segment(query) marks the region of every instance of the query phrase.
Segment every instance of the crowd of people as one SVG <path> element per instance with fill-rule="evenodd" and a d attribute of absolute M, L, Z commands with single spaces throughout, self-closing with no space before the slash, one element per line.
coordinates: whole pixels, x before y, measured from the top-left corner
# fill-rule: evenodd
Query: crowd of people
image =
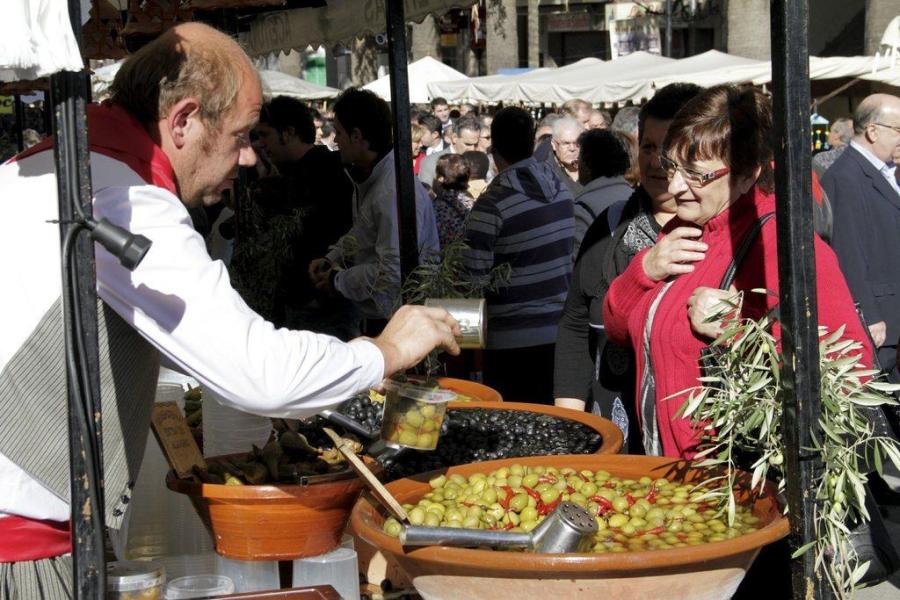
<path fill-rule="evenodd" d="M 562 405 L 607 416 L 623 429 L 628 451 L 691 457 L 699 438 L 688 422 L 676 416 L 681 403 L 670 399 L 697 383 L 700 350 L 718 335 L 720 325 L 704 322 L 719 302 L 739 291 L 766 288 L 774 295 L 744 294 L 741 316 L 760 317 L 775 306 L 778 288 L 774 219 L 761 220 L 774 210 L 771 100 L 756 89 L 726 86 L 704 89 L 692 84 L 671 84 L 642 106 L 619 108 L 614 117 L 578 99 L 536 119 L 531 111 L 515 107 L 488 109 L 438 99 L 411 112 L 420 260 L 433 260 L 441 248 L 463 241 L 463 267 L 470 281 L 483 282 L 497 266 L 507 265 L 512 275 L 502 288 L 487 292 L 487 344 L 477 367 L 484 381 L 511 400 Z M 827 150 L 812 157 L 820 323 L 865 344 L 865 359 L 897 377 L 897 342 L 900 337 L 900 275 L 889 237 L 900 223 L 900 194 L 893 160 L 900 157 L 900 100 L 890 95 L 865 98 L 853 116 L 834 121 Z M 306 285 L 313 295 L 288 294 L 287 302 L 301 301 L 322 311 L 345 307 L 344 320 L 374 334 L 400 303 L 399 256 L 389 105 L 371 93 L 350 88 L 342 94 L 321 126 L 336 130 L 335 146 L 345 171 L 315 169 L 319 182 L 289 196 L 294 209 L 302 209 L 295 247 L 318 246 L 317 252 L 297 251 L 297 262 L 288 262 L 281 278 Z M 717 287 L 740 242 L 758 223 L 761 227 L 729 291 Z M 258 149 L 278 161 L 263 117 Z M 316 225 L 315 212 L 337 207 L 353 207 L 328 217 L 331 228 Z M 277 187 L 254 201 L 264 205 L 286 201 Z M 284 324 L 316 329 L 321 312 L 308 319 Z M 279 167 L 279 177 L 291 177 L 301 169 Z"/>

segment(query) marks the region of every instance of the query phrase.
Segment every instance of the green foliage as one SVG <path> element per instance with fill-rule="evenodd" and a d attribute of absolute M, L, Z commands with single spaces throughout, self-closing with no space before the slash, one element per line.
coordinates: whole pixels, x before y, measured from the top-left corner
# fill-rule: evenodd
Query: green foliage
<path fill-rule="evenodd" d="M 843 338 L 844 328 L 831 332 L 820 326 L 821 411 L 812 434 L 815 448 L 821 455 L 824 468 L 816 479 L 815 512 L 816 538 L 797 550 L 795 557 L 809 550 L 815 551 L 817 568 L 821 570 L 838 598 L 852 598 L 856 584 L 868 569 L 868 563 L 860 563 L 849 538 L 852 526 L 870 519 L 865 507 L 866 474 L 874 468 L 880 472 L 885 456 L 900 469 L 900 446 L 890 438 L 877 436 L 865 413 L 873 407 L 896 403 L 892 396 L 900 387 L 878 380 L 876 371 L 865 369 L 860 363 L 861 343 Z M 709 500 L 717 502 L 730 523 L 734 520 L 735 500 L 733 491 L 738 463 L 745 464 L 749 456 L 753 492 L 762 494 L 766 480 L 776 480 L 779 492 L 785 489 L 784 466 L 785 444 L 782 429 L 783 410 L 781 368 L 782 359 L 772 332 L 773 319 L 766 317 L 759 320 L 735 319 L 730 321 L 714 344 L 722 349 L 717 366 L 701 378 L 701 386 L 692 390 L 680 412 L 704 432 L 704 443 L 697 457 L 700 466 L 724 469 L 725 475 L 718 480 L 720 486 L 709 493 Z M 734 312 L 740 301 L 737 297 L 723 304 L 709 320 L 714 321 Z"/>

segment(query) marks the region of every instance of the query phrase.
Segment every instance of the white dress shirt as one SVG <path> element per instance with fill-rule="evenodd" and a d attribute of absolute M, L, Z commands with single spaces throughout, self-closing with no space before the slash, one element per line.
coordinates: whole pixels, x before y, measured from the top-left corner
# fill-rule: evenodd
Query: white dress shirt
<path fill-rule="evenodd" d="M 154 243 L 140 265 L 130 272 L 99 245 L 95 246 L 98 296 L 155 347 L 172 364 L 190 374 L 232 406 L 246 411 L 274 417 L 304 417 L 334 406 L 354 394 L 378 383 L 384 375 L 383 355 L 371 341 L 342 342 L 332 337 L 309 332 L 278 329 L 251 310 L 231 286 L 225 264 L 211 259 L 182 202 L 166 189 L 147 184 L 126 164 L 100 154 L 91 153 L 95 219 L 106 218 L 136 234 L 143 234 Z M 58 218 L 57 197 L 52 151 L 46 151 L 0 166 L 0 206 L 5 217 L 0 224 L 0 278 L 6 288 L 0 296 L 0 373 L 59 297 L 61 285 L 59 228 L 47 221 Z M 0 453 L 0 517 L 5 513 L 39 519 L 68 520 L 69 506 Z"/>

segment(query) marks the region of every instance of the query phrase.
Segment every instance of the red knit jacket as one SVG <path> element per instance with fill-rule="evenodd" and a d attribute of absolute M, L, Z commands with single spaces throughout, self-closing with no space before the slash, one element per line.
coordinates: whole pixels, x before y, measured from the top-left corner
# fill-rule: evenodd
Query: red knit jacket
<path fill-rule="evenodd" d="M 697 386 L 701 374 L 699 359 L 701 350 L 712 341 L 693 332 L 687 313 L 687 301 L 695 289 L 702 286 L 716 288 L 750 226 L 761 216 L 775 210 L 775 196 L 755 189 L 740 198 L 729 208 L 709 221 L 703 228 L 702 240 L 710 246 L 704 260 L 696 263 L 694 272 L 677 277 L 661 301 L 653 321 L 650 338 L 650 350 L 656 385 L 657 416 L 663 451 L 666 456 L 692 458 L 699 440 L 699 432 L 692 427 L 689 419 L 677 417 L 676 413 L 689 394 L 677 394 Z M 603 317 L 607 335 L 614 343 L 633 345 L 637 362 L 636 386 L 640 386 L 644 366 L 642 345 L 644 328 L 651 305 L 662 284 L 648 278 L 643 269 L 643 256 L 649 249 L 638 254 L 625 272 L 614 280 L 605 299 Z M 864 343 L 863 364 L 872 365 L 872 352 L 835 255 L 830 248 L 816 236 L 815 245 L 818 311 L 819 323 L 832 331 L 846 324 L 845 336 Z M 775 218 L 766 223 L 738 271 L 734 286 L 745 292 L 742 316 L 759 318 L 779 301 L 776 297 L 750 292 L 757 287 L 779 292 Z M 661 236 L 681 224 L 675 219 L 662 231 Z M 773 334 L 780 340 L 780 328 L 776 323 Z"/>

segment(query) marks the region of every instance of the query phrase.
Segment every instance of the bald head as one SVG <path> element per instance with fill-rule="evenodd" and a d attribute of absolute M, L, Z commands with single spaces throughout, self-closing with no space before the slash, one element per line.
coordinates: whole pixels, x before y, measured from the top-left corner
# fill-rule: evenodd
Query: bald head
<path fill-rule="evenodd" d="M 853 118 L 854 134 L 853 141 L 867 149 L 881 160 L 885 162 L 890 161 L 900 142 L 900 97 L 888 94 L 874 94 L 865 98 L 856 108 Z"/>
<path fill-rule="evenodd" d="M 196 98 L 201 108 L 201 118 L 215 127 L 234 105 L 241 87 L 261 89 L 258 76 L 250 60 L 238 44 L 228 36 L 206 25 L 198 23 L 183 23 L 170 29 L 126 59 L 116 76 L 111 89 L 113 102 L 122 106 L 142 122 L 149 125 L 164 117 L 172 106 L 187 97 Z"/>

